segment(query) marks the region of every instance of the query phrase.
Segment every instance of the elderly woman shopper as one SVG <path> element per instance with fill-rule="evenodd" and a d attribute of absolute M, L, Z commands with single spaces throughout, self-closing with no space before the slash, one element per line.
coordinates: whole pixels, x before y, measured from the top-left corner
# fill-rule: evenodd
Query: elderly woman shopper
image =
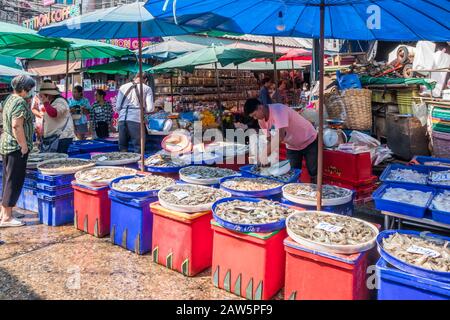
<path fill-rule="evenodd" d="M 24 223 L 12 217 L 12 209 L 16 204 L 21 193 L 25 178 L 28 155 L 33 146 L 33 116 L 29 105 L 26 101 L 32 97 L 35 85 L 35 81 L 29 76 L 18 76 L 12 80 L 11 85 L 13 89 L 13 93 L 8 97 L 3 104 L 3 133 L 0 140 L 0 150 L 3 160 L 3 194 L 0 223 L 0 227 L 16 227 L 24 225 Z"/>
<path fill-rule="evenodd" d="M 70 145 L 75 137 L 74 126 L 68 103 L 61 95 L 57 87 L 54 83 L 44 82 L 41 86 L 39 92 L 40 100 L 43 105 L 40 112 L 40 116 L 42 117 L 42 135 L 41 152 L 52 152 L 67 153 Z"/>

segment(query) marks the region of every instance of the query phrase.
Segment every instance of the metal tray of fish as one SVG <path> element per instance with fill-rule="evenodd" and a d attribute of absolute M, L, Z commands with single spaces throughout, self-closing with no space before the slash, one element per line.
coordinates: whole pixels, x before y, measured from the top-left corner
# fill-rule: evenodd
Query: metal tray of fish
<path fill-rule="evenodd" d="M 242 167 L 241 166 L 240 171 L 244 174 L 242 175 L 261 177 L 272 179 L 283 183 L 292 183 L 297 182 L 299 178 L 301 173 L 301 169 L 292 169 L 287 173 L 283 175 L 279 176 L 266 176 L 261 174 L 256 165 L 246 165 Z"/>
<path fill-rule="evenodd" d="M 419 218 L 423 218 L 435 193 L 435 189 L 427 186 L 421 186 L 419 185 L 413 186 L 402 184 L 389 184 L 387 185 L 383 184 L 372 194 L 376 209 L 383 211 L 391 212 Z M 387 191 L 391 192 L 388 197 L 384 196 Z"/>
<path fill-rule="evenodd" d="M 437 193 L 431 202 L 429 208 L 432 214 L 432 219 L 438 222 L 448 224 L 450 225 L 450 190 L 442 190 Z"/>
<path fill-rule="evenodd" d="M 381 182 L 392 183 L 410 185 L 427 185 L 428 176 L 429 174 L 430 168 L 425 167 L 421 166 L 409 166 L 398 164 L 390 164 L 385 169 L 380 177 Z"/>
<path fill-rule="evenodd" d="M 291 183 L 283 186 L 282 190 L 284 198 L 294 203 L 304 205 L 311 206 L 315 206 L 317 203 L 317 184 L 297 183 Z M 352 190 L 336 186 L 328 185 L 323 185 L 322 190 L 322 204 L 325 206 L 335 206 L 345 204 L 351 202 L 353 198 L 353 192 Z"/>
<path fill-rule="evenodd" d="M 395 267 L 403 271 L 422 277 L 444 282 L 450 282 L 450 238 L 427 232 L 423 232 L 408 230 L 385 230 L 378 235 L 377 240 L 378 250 L 382 258 Z"/>
<path fill-rule="evenodd" d="M 145 163 L 146 168 L 149 172 L 170 173 L 178 173 L 180 169 L 190 165 L 190 162 L 184 161 L 174 156 L 173 157 L 169 154 L 160 152 L 146 158 Z"/>
<path fill-rule="evenodd" d="M 202 166 L 190 166 L 180 169 L 179 174 L 181 180 L 188 183 L 204 185 L 209 185 L 218 184 L 222 178 L 226 177 L 239 175 L 239 173 L 235 171 L 230 169 L 214 167 Z"/>
<path fill-rule="evenodd" d="M 27 162 L 27 169 L 35 169 L 39 163 L 50 160 L 63 159 L 67 159 L 68 155 L 64 153 L 45 153 L 33 152 L 35 153 L 30 153 Z"/>
<path fill-rule="evenodd" d="M 69 158 L 67 159 L 63 159 L 49 160 L 42 162 L 38 164 L 37 169 L 42 173 L 46 175 L 62 175 L 73 174 L 79 171 L 90 168 L 95 166 L 95 162 L 90 160 Z"/>
<path fill-rule="evenodd" d="M 286 223 L 288 235 L 298 243 L 314 250 L 342 254 L 350 254 L 367 251 L 374 247 L 376 242 L 376 238 L 379 232 L 376 226 L 363 220 L 346 216 L 320 211 L 298 211 L 287 218 Z"/>
<path fill-rule="evenodd" d="M 219 224 L 228 229 L 239 232 L 253 232 L 260 233 L 271 232 L 285 228 L 285 224 L 286 218 L 296 210 L 277 202 L 262 199 L 239 197 L 230 197 L 216 201 L 213 206 L 213 217 Z"/>
<path fill-rule="evenodd" d="M 432 186 L 437 188 L 450 189 L 450 170 L 447 170 L 443 168 L 438 168 L 436 169 L 430 169 L 430 171 L 428 179 L 428 185 Z"/>
<path fill-rule="evenodd" d="M 96 187 L 105 186 L 109 184 L 113 180 L 119 177 L 132 175 L 136 174 L 137 170 L 129 168 L 122 167 L 106 166 L 99 166 L 80 171 L 75 174 L 75 178 L 77 183 L 82 185 L 86 185 Z"/>
<path fill-rule="evenodd" d="M 191 184 L 178 184 L 163 188 L 158 193 L 158 198 L 161 205 L 167 209 L 187 213 L 193 213 L 207 211 L 211 210 L 212 206 L 217 200 L 231 196 L 231 194 L 222 190 L 209 187 Z"/>
<path fill-rule="evenodd" d="M 139 161 L 141 156 L 140 155 L 140 154 L 128 152 L 111 152 L 109 153 L 103 153 L 97 154 L 91 157 L 92 160 L 96 161 L 96 165 L 106 166 L 123 165 L 135 163 Z"/>
<path fill-rule="evenodd" d="M 109 185 L 110 189 L 115 191 L 116 193 L 126 195 L 124 196 L 131 197 L 142 198 L 151 196 L 156 197 L 160 189 L 175 184 L 175 180 L 171 178 L 150 174 L 143 175 L 132 175 L 120 177 L 115 179 L 111 181 Z"/>
<path fill-rule="evenodd" d="M 220 180 L 220 187 L 221 189 L 231 193 L 233 196 L 240 197 L 253 197 L 260 198 L 272 196 L 276 195 L 281 194 L 283 185 L 281 182 L 271 179 L 259 177 L 228 177 Z"/>

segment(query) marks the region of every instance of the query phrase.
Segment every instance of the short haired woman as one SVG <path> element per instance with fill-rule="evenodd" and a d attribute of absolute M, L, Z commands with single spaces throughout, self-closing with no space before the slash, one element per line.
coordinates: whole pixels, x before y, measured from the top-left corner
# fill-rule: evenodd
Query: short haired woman
<path fill-rule="evenodd" d="M 21 193 L 25 178 L 27 161 L 29 152 L 33 147 L 33 116 L 29 104 L 25 101 L 30 99 L 33 95 L 33 89 L 35 86 L 35 82 L 30 76 L 22 75 L 14 78 L 11 83 L 14 92 L 8 97 L 3 104 L 3 133 L 0 139 L 0 150 L 3 160 L 3 194 L 1 210 L 0 228 L 7 227 L 17 227 L 25 225 L 22 221 L 13 218 L 12 211 L 18 200 Z"/>
<path fill-rule="evenodd" d="M 97 88 L 95 96 L 96 102 L 92 105 L 91 112 L 91 128 L 95 129 L 95 133 L 98 138 L 106 138 L 109 136 L 109 132 L 112 125 L 111 120 L 112 122 L 113 111 L 112 107 L 108 101 L 105 101 L 106 92 Z"/>

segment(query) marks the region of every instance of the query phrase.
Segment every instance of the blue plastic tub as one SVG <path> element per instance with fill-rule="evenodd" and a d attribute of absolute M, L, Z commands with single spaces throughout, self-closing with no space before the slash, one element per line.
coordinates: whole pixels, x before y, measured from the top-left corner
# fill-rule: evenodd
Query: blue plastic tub
<path fill-rule="evenodd" d="M 450 299 L 450 283 L 441 282 L 424 277 L 420 277 L 400 270 L 390 266 L 383 258 L 380 258 L 376 265 L 376 269 L 378 289 L 378 300 L 446 300 Z"/>
<path fill-rule="evenodd" d="M 442 211 L 435 209 L 434 208 L 432 204 L 433 203 L 430 203 L 429 210 L 430 210 L 432 215 L 432 219 L 437 222 L 448 224 L 450 225 L 450 212 Z M 435 196 L 435 197 L 444 191 L 438 191 Z"/>
<path fill-rule="evenodd" d="M 133 178 L 137 177 L 141 177 L 143 175 L 128 175 L 130 176 L 125 176 L 119 177 L 115 179 L 110 182 L 109 187 L 112 191 L 113 195 L 119 198 L 126 199 L 144 198 L 157 197 L 158 195 L 159 190 L 144 191 L 138 192 L 129 192 L 121 191 L 113 189 L 113 184 L 119 182 L 119 181 Z"/>
<path fill-rule="evenodd" d="M 31 187 L 35 188 L 37 183 L 36 179 L 25 178 L 24 182 L 24 186 Z"/>
<path fill-rule="evenodd" d="M 416 156 L 415 159 L 421 166 L 425 166 L 426 167 L 436 169 L 434 168 L 440 169 L 443 167 L 435 166 L 430 166 L 423 164 L 426 162 L 432 161 L 436 161 L 449 164 L 449 168 L 447 169 L 450 169 L 450 159 L 446 158 L 437 158 L 425 156 Z"/>
<path fill-rule="evenodd" d="M 440 182 L 434 182 L 434 184 L 431 180 L 431 176 L 433 172 L 444 171 L 446 171 L 445 175 L 446 175 L 444 180 L 449 182 L 450 178 L 450 168 L 442 168 L 430 167 L 430 170 L 428 180 L 428 185 L 436 188 L 443 189 L 450 189 L 450 185 L 440 184 L 438 183 Z"/>
<path fill-rule="evenodd" d="M 47 184 L 39 182 L 35 185 L 38 190 L 38 191 L 44 194 L 52 196 L 60 196 L 68 194 L 73 193 L 73 189 L 71 184 L 67 185 L 55 186 L 51 186 Z"/>
<path fill-rule="evenodd" d="M 250 225 L 242 224 L 238 224 L 226 221 L 219 217 L 215 214 L 215 210 L 218 205 L 222 203 L 231 201 L 236 200 L 251 202 L 258 202 L 263 200 L 263 199 L 244 197 L 230 197 L 228 198 L 224 198 L 217 201 L 213 204 L 212 209 L 214 219 L 222 226 L 233 231 L 245 233 L 251 232 L 260 233 L 271 232 L 285 228 L 285 219 L 273 223 L 263 224 L 258 224 L 260 225 L 254 224 Z"/>
<path fill-rule="evenodd" d="M 118 145 L 116 144 L 109 143 L 93 140 L 80 140 L 76 141 L 73 141 L 71 147 L 75 146 L 74 150 L 78 149 L 78 153 L 102 152 L 112 152 L 119 151 Z"/>
<path fill-rule="evenodd" d="M 420 173 L 426 174 L 428 176 L 430 169 L 429 167 L 421 166 L 409 166 L 398 164 L 390 164 L 385 169 L 380 177 L 380 181 L 384 182 L 385 183 L 390 183 L 406 185 L 413 186 L 424 185 L 428 184 L 426 182 L 422 184 L 419 183 L 407 182 L 396 181 L 388 180 L 389 175 L 392 170 L 401 169 L 407 169 L 419 172 Z"/>
<path fill-rule="evenodd" d="M 417 185 L 397 184 L 383 184 L 374 192 L 372 196 L 375 203 L 375 206 L 378 210 L 396 213 L 418 218 L 423 218 L 435 194 L 436 190 L 433 188 L 426 186 Z M 417 190 L 425 192 L 432 192 L 432 196 L 428 202 L 424 207 L 421 207 L 414 205 L 382 199 L 382 197 L 388 187 L 407 189 L 405 190 Z"/>
<path fill-rule="evenodd" d="M 239 191 L 225 187 L 222 183 L 228 180 L 236 178 L 237 177 L 225 177 L 220 180 L 220 187 L 221 189 L 230 193 L 234 196 L 237 197 L 242 197 L 263 198 L 272 198 L 275 196 L 276 199 L 281 199 L 281 196 L 283 185 L 282 185 L 278 187 L 266 190 L 260 191 Z M 255 178 L 253 177 L 246 177 L 249 178 Z M 274 179 L 269 179 L 272 180 Z"/>
<path fill-rule="evenodd" d="M 354 208 L 353 199 L 349 202 L 341 205 L 329 206 L 322 206 L 322 211 L 334 213 L 347 216 L 353 216 Z M 313 211 L 317 210 L 317 206 L 311 206 L 300 204 L 295 203 L 288 200 L 282 197 L 281 202 L 282 203 L 289 206 L 293 206 L 304 209 L 309 211 Z"/>
<path fill-rule="evenodd" d="M 132 199 L 126 200 L 122 198 L 118 198 L 113 191 L 109 191 L 109 196 L 111 200 L 111 230 L 110 235 L 112 243 L 121 246 L 126 249 L 134 252 L 138 254 L 144 254 L 151 251 L 152 237 L 153 217 L 150 208 L 150 203 L 157 201 L 158 197 L 151 197 L 143 199 Z"/>
<path fill-rule="evenodd" d="M 173 167 L 163 167 L 145 166 L 145 167 L 148 172 L 155 173 L 160 173 L 164 174 L 171 173 L 178 173 L 180 169 L 181 169 L 190 165 L 185 165 L 187 166 Z"/>
<path fill-rule="evenodd" d="M 265 176 L 259 175 L 251 172 L 251 168 L 255 165 L 246 165 L 239 168 L 239 169 L 244 177 L 262 177 L 278 181 L 286 184 L 289 183 L 293 183 L 298 182 L 301 174 L 301 170 L 299 169 L 290 169 L 295 171 L 293 175 L 292 178 L 287 181 L 285 181 L 275 178 L 277 177 Z"/>
<path fill-rule="evenodd" d="M 51 226 L 59 226 L 64 225 L 69 223 L 73 223 L 74 217 L 74 197 L 73 193 L 60 196 L 49 196 L 40 192 L 37 193 L 38 201 L 38 210 L 40 223 Z"/>
<path fill-rule="evenodd" d="M 68 158 L 74 158 L 90 160 L 91 158 L 91 154 L 89 153 L 76 153 L 78 154 L 73 154 Z"/>
<path fill-rule="evenodd" d="M 95 140 L 103 143 L 112 144 L 118 144 L 118 138 L 96 138 Z"/>
<path fill-rule="evenodd" d="M 387 262 L 397 268 L 412 275 L 446 283 L 450 285 L 450 272 L 444 272 L 434 271 L 406 263 L 393 256 L 383 249 L 382 245 L 383 239 L 388 237 L 396 233 L 419 237 L 423 237 L 430 240 L 434 241 L 438 241 L 443 243 L 446 241 L 450 241 L 450 238 L 435 234 L 427 232 L 423 232 L 408 230 L 385 230 L 378 235 L 376 240 L 379 252 L 382 258 Z"/>
<path fill-rule="evenodd" d="M 24 186 L 22 189 L 22 191 L 17 204 L 16 203 L 17 207 L 22 208 L 22 209 L 34 212 L 38 212 L 38 207 L 39 209 L 38 203 L 37 192 L 36 188 L 32 187 Z"/>
<path fill-rule="evenodd" d="M 37 178 L 38 182 L 46 184 L 52 186 L 60 186 L 64 185 L 66 186 L 71 184 L 71 183 L 75 178 L 74 179 L 74 174 L 64 175 L 45 175 L 39 172 L 38 171 Z"/>

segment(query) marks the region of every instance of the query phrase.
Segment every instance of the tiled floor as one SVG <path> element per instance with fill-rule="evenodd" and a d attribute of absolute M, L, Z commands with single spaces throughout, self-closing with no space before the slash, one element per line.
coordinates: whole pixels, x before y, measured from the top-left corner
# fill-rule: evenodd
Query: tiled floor
<path fill-rule="evenodd" d="M 151 262 L 150 255 L 140 256 L 111 244 L 108 239 L 98 239 L 76 230 L 73 226 L 49 227 L 36 223 L 37 215 L 25 212 L 26 227 L 0 230 L 0 239 L 6 243 L 0 246 L 0 299 L 238 299 L 238 297 L 216 288 L 212 284 L 209 270 L 193 278 L 189 278 Z"/>

